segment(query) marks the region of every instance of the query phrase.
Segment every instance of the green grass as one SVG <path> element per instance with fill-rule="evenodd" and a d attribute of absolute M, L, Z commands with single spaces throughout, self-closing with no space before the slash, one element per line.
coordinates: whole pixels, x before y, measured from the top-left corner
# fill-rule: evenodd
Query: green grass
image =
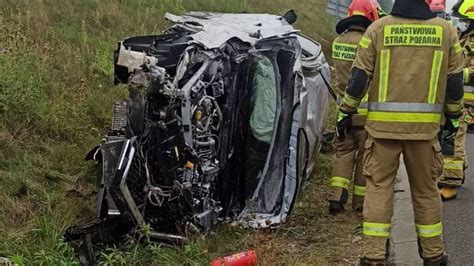
<path fill-rule="evenodd" d="M 299 16 L 296 26 L 309 36 L 322 43 L 327 52 L 332 38 L 332 19 L 321 13 L 325 4 L 323 0 L 284 0 L 268 1 L 246 0 L 237 1 L 215 0 L 2 0 L 0 12 L 0 256 L 7 257 L 18 264 L 51 265 L 78 265 L 70 246 L 62 241 L 63 232 L 67 226 L 92 219 L 95 198 L 93 165 L 82 160 L 87 151 L 99 142 L 110 126 L 112 103 L 127 96 L 126 88 L 112 86 L 112 53 L 117 41 L 128 36 L 158 33 L 169 25 L 163 18 L 164 12 L 181 13 L 191 10 L 200 10 L 224 12 L 258 12 L 282 14 L 289 9 L 295 9 Z M 340 263 L 356 253 L 351 240 L 354 236 L 351 231 L 356 222 L 353 213 L 332 219 L 326 215 L 325 200 L 329 158 L 323 155 L 319 168 L 289 224 L 277 231 L 252 231 L 223 225 L 205 236 L 196 236 L 189 245 L 182 248 L 172 248 L 150 243 L 137 244 L 133 239 L 119 247 L 111 247 L 98 255 L 102 264 L 160 264 L 195 263 L 206 264 L 213 257 L 255 247 L 261 263 L 300 262 Z"/>

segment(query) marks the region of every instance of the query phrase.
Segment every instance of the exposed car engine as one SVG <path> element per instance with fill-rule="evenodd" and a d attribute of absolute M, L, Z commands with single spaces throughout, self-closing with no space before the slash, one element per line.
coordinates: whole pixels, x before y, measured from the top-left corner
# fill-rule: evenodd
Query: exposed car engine
<path fill-rule="evenodd" d="M 151 226 L 153 239 L 175 243 L 184 242 L 189 233 L 206 231 L 220 221 L 236 217 L 244 226 L 259 227 L 273 227 L 285 221 L 291 210 L 297 195 L 310 170 L 308 163 L 312 154 L 319 149 L 322 122 L 313 116 L 324 117 L 328 94 L 319 76 L 328 75 L 328 67 L 319 45 L 300 35 L 280 17 L 271 15 L 192 13 L 181 17 L 168 14 L 168 18 L 178 24 L 159 35 L 133 37 L 119 42 L 114 58 L 116 84 L 126 84 L 129 92 L 129 101 L 115 103 L 112 126 L 103 143 L 88 154 L 87 159 L 97 161 L 101 168 L 100 184 L 97 208 L 97 221 L 69 228 L 65 237 L 71 241 L 82 241 L 83 247 L 120 240 L 124 235 L 135 232 L 144 224 Z M 255 134 L 249 120 L 259 114 L 252 113 L 256 105 L 255 92 L 262 83 L 277 96 L 268 107 L 273 113 L 270 134 L 265 139 Z M 249 153 L 256 145 L 263 148 L 260 165 L 254 166 Z M 234 34 L 229 34 L 230 22 L 243 21 L 255 26 L 234 28 Z M 228 36 L 219 42 L 222 35 L 215 32 L 222 28 L 226 29 Z M 265 33 L 264 23 L 269 23 L 269 33 Z M 255 184 L 249 186 L 247 180 L 255 180 Z M 275 24 L 282 28 L 275 32 Z M 209 32 L 218 34 L 214 39 Z"/>

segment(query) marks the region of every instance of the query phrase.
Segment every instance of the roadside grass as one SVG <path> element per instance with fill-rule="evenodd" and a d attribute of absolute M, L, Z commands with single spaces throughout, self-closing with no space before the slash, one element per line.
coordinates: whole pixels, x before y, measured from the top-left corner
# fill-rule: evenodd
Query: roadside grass
<path fill-rule="evenodd" d="M 62 235 L 67 226 L 92 219 L 95 197 L 94 165 L 82 160 L 87 151 L 100 141 L 110 124 L 112 103 L 127 96 L 126 88 L 112 86 L 112 53 L 117 41 L 128 36 L 158 33 L 169 25 L 163 18 L 165 11 L 180 14 L 189 10 L 201 10 L 223 12 L 260 12 L 282 14 L 290 9 L 295 9 L 299 16 L 296 26 L 309 36 L 322 43 L 327 53 L 332 36 L 332 19 L 323 14 L 325 0 L 304 1 L 290 0 L 263 1 L 253 0 L 229 1 L 221 0 L 3 0 L 0 14 L 0 257 L 7 257 L 19 265 L 78 265 L 71 247 L 63 242 Z M 335 218 L 327 216 L 325 206 L 328 171 L 328 155 L 321 155 L 318 168 L 288 224 L 276 231 L 254 231 L 223 225 L 207 235 L 195 237 L 190 244 L 182 248 L 173 248 L 157 244 L 137 243 L 132 240 L 119 247 L 111 247 L 98 254 L 101 264 L 151 264 L 208 263 L 210 258 L 250 248 L 256 248 L 261 264 L 298 263 L 308 262 L 327 264 L 344 262 L 357 253 L 357 235 L 351 232 L 357 221 L 356 216 L 350 212 Z"/>

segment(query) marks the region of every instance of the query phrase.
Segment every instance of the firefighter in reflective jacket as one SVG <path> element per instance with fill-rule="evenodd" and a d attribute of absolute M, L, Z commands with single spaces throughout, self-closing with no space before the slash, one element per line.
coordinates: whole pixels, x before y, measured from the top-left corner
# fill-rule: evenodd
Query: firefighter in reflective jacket
<path fill-rule="evenodd" d="M 464 106 L 465 108 L 463 116 L 459 119 L 459 129 L 455 135 L 449 135 L 446 131 L 440 134 L 444 160 L 444 168 L 442 177 L 438 185 L 440 189 L 441 196 L 443 200 L 450 200 L 456 198 L 458 193 L 457 188 L 464 183 L 464 174 L 468 164 L 465 151 L 466 139 L 466 134 L 469 127 L 474 131 L 473 117 L 474 115 L 474 50 L 474 23 L 471 23 L 474 18 L 474 0 L 460 0 L 453 8 L 453 16 L 459 17 L 462 20 L 458 27 L 461 33 L 461 45 L 465 54 L 464 77 Z"/>
<path fill-rule="evenodd" d="M 365 192 L 365 178 L 362 172 L 363 145 L 367 137 L 367 133 L 363 128 L 365 123 L 367 112 L 366 101 L 360 107 L 357 114 L 353 118 L 353 126 L 352 130 L 344 139 L 340 138 L 335 138 L 333 144 L 335 151 L 332 160 L 332 176 L 330 180 L 331 191 L 328 199 L 329 203 L 329 213 L 336 214 L 342 211 L 348 199 L 349 191 L 349 186 L 354 175 L 353 190 L 352 208 L 356 210 L 362 209 Z M 357 46 L 368 26 L 379 17 L 378 1 L 354 0 L 348 10 L 348 16 L 337 24 L 336 31 L 339 35 L 334 41 L 332 47 L 332 57 L 334 61 L 335 89 L 338 97 L 338 101 L 341 102 L 346 89 L 350 73 L 350 69 L 355 58 Z"/>
<path fill-rule="evenodd" d="M 396 0 L 391 15 L 375 21 L 367 30 L 359 45 L 346 92 L 339 110 L 338 134 L 345 134 L 351 126 L 351 116 L 355 114 L 368 88 L 368 113 L 365 127 L 369 135 L 365 144 L 364 165 L 364 174 L 367 181 L 363 215 L 364 257 L 360 260 L 363 265 L 386 265 L 387 243 L 390 237 L 394 187 L 400 157 L 402 153 L 408 175 L 415 214 L 415 224 L 419 242 L 420 255 L 426 265 L 444 265 L 447 261 L 442 236 L 442 205 L 436 181 L 441 177 L 443 162 L 440 145 L 437 138 L 443 114 L 446 118 L 445 127 L 454 132 L 456 122 L 462 114 L 463 98 L 463 55 L 456 31 L 451 24 L 432 13 L 424 0 Z"/>

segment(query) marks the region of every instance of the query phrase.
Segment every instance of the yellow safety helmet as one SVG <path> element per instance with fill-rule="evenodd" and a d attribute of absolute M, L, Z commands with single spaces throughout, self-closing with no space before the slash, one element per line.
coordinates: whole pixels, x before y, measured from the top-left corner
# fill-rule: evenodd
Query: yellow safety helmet
<path fill-rule="evenodd" d="M 459 0 L 453 7 L 452 12 L 453 10 L 453 12 L 452 16 L 462 18 L 460 19 L 465 19 L 474 20 L 474 0 Z"/>

